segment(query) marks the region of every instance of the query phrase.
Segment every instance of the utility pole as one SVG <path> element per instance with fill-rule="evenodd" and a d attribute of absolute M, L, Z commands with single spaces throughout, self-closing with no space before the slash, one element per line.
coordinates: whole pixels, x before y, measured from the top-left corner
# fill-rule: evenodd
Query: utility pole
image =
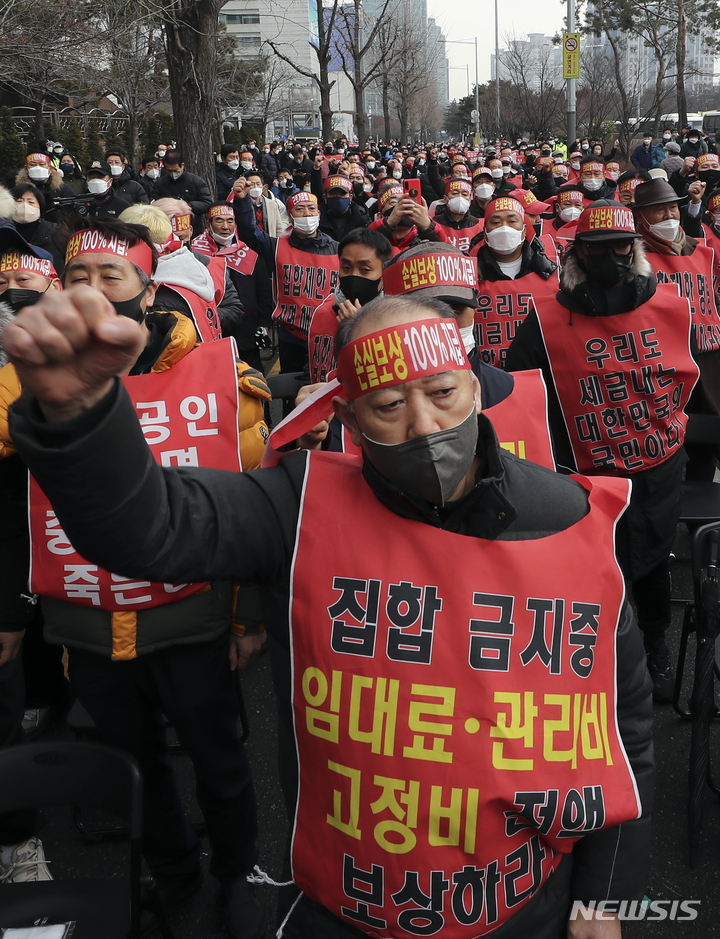
<path fill-rule="evenodd" d="M 498 140 L 501 136 L 501 127 L 500 90 L 500 79 L 499 72 L 500 68 L 499 49 L 499 35 L 498 12 L 498 0 L 495 0 L 495 51 L 496 73 L 496 112 L 497 130 Z M 476 72 L 477 70 L 477 37 L 476 39 Z M 569 4 L 573 0 L 568 0 Z"/>
<path fill-rule="evenodd" d="M 567 107 L 567 147 L 571 147 L 576 138 L 576 79 L 572 78 L 568 78 L 566 87 Z M 575 0 L 567 0 L 567 33 L 576 33 L 575 14 Z M 563 58 L 567 52 L 563 48 Z"/>
<path fill-rule="evenodd" d="M 480 142 L 479 95 L 479 90 L 478 86 L 479 82 L 478 63 L 478 48 L 477 35 L 475 38 L 475 113 L 475 137 L 474 146 L 478 146 Z"/>

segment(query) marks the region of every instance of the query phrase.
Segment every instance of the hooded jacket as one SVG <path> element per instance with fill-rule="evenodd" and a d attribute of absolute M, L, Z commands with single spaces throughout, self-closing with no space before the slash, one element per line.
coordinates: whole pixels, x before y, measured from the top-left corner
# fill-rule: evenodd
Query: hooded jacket
<path fill-rule="evenodd" d="M 63 174 L 55 167 L 50 165 L 50 177 L 45 181 L 34 180 L 29 177 L 27 167 L 23 167 L 17 174 L 15 180 L 15 185 L 28 184 L 35 186 L 51 203 L 56 198 L 66 198 L 75 196 L 76 194 L 73 188 L 64 182 Z"/>

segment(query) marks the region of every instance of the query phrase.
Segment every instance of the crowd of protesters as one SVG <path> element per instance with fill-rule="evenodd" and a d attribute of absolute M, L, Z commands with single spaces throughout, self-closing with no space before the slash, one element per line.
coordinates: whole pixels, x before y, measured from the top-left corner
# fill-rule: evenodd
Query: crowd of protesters
<path fill-rule="evenodd" d="M 670 625 L 670 562 L 683 479 L 713 480 L 715 449 L 683 446 L 689 414 L 720 414 L 720 159 L 714 139 L 691 127 L 643 137 L 628 155 L 593 138 L 499 139 L 485 143 L 273 142 L 221 146 L 212 181 L 188 171 L 184 154 L 168 141 L 134 167 L 119 147 L 84 166 L 58 142 L 37 141 L 0 194 L 0 749 L 42 737 L 79 701 L 103 740 L 134 754 L 143 772 L 146 799 L 143 854 L 168 910 L 201 888 L 201 841 L 183 813 L 165 740 L 166 717 L 191 759 L 230 936 L 261 939 L 267 924 L 252 770 L 237 731 L 238 705 L 233 676 L 269 647 L 279 714 L 280 775 L 291 838 L 277 934 L 288 937 L 416 936 L 618 939 L 621 921 L 592 914 L 593 900 L 641 901 L 648 863 L 653 783 L 651 704 L 671 701 L 675 675 L 665 635 Z M 0 815 L 0 911 L 4 884 L 52 879 L 33 811 Z M 297 375 L 299 407 L 272 430 L 272 375 Z"/>

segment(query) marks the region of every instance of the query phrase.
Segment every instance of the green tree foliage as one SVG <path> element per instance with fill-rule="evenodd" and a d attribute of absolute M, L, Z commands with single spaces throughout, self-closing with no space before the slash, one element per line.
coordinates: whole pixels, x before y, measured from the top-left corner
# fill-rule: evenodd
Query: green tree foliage
<path fill-rule="evenodd" d="M 79 123 L 74 117 L 70 122 L 68 127 L 61 133 L 62 141 L 66 150 L 70 153 L 79 164 L 82 169 L 89 163 L 89 153 Z"/>
<path fill-rule="evenodd" d="M 98 160 L 103 158 L 104 152 L 99 138 L 96 121 L 90 120 L 88 131 L 86 138 L 86 147 L 89 161 Z"/>
<path fill-rule="evenodd" d="M 9 174 L 19 169 L 24 164 L 26 148 L 16 131 L 11 112 L 8 107 L 1 107 L 0 112 L 0 179 L 4 179 Z"/>
<path fill-rule="evenodd" d="M 124 142 L 121 132 L 121 128 L 115 120 L 109 118 L 108 127 L 104 134 L 104 145 L 105 151 L 119 147 L 125 149 Z"/>

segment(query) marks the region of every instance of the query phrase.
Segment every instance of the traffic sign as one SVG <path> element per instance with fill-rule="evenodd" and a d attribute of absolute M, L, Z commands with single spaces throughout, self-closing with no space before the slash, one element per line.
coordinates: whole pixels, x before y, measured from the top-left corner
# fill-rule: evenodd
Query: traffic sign
<path fill-rule="evenodd" d="M 580 54 L 579 50 L 580 42 L 580 33 L 563 33 L 563 79 L 578 79 L 580 76 Z"/>
<path fill-rule="evenodd" d="M 475 109 L 474 108 L 471 112 L 471 119 L 476 122 L 479 118 L 479 112 Z"/>

